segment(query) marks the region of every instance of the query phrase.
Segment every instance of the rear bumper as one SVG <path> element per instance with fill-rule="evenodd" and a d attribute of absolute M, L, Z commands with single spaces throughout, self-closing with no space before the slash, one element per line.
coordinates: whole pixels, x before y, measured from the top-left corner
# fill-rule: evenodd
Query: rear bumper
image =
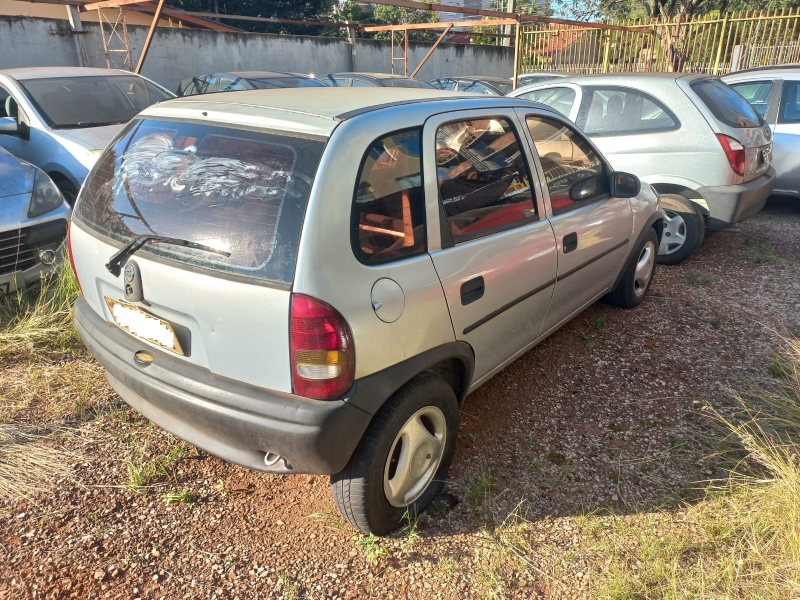
<path fill-rule="evenodd" d="M 697 192 L 701 194 L 708 204 L 711 220 L 711 229 L 723 228 L 751 217 L 762 209 L 773 188 L 776 175 L 774 168 L 770 167 L 765 174 L 750 182 L 736 185 L 722 186 L 710 186 L 698 188 Z"/>
<path fill-rule="evenodd" d="M 74 306 L 75 325 L 86 346 L 106 370 L 109 382 L 125 402 L 158 426 L 219 458 L 253 469 L 275 473 L 298 473 L 331 474 L 341 471 L 346 465 L 371 420 L 370 414 L 345 401 L 319 401 L 257 387 L 218 376 L 205 369 L 142 342 L 99 316 L 81 295 Z M 155 357 L 155 361 L 146 366 L 134 361 L 134 353 L 144 349 Z M 264 458 L 268 452 L 286 458 L 269 467 L 265 464 Z"/>

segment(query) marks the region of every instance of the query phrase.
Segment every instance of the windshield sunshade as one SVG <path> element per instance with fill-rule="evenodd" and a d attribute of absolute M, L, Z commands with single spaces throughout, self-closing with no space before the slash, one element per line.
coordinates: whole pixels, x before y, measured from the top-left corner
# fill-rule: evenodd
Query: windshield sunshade
<path fill-rule="evenodd" d="M 287 283 L 292 279 L 303 214 L 324 146 L 323 141 L 287 135 L 179 122 L 145 120 L 133 122 L 115 145 L 104 153 L 87 181 L 76 210 L 77 219 L 109 238 L 126 243 L 140 234 L 179 238 L 231 253 L 229 257 L 201 250 L 164 244 L 146 245 L 138 253 L 158 255 L 210 269 Z"/>
<path fill-rule="evenodd" d="M 139 76 L 112 76 L 70 77 L 24 80 L 20 83 L 49 126 L 56 129 L 92 127 L 126 123 L 147 107 L 157 102 L 172 98 L 162 90 Z"/>

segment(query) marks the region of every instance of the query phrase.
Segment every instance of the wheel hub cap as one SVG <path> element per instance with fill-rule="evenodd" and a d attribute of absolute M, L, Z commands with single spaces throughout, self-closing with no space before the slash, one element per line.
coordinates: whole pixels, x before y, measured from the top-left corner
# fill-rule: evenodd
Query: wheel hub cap
<path fill-rule="evenodd" d="M 397 507 L 403 507 L 413 503 L 422 495 L 433 480 L 440 464 L 446 440 L 446 420 L 441 410 L 433 406 L 427 406 L 415 412 L 400 429 L 391 447 L 384 471 L 384 492 L 389 503 Z"/>
<path fill-rule="evenodd" d="M 658 253 L 662 256 L 671 254 L 681 249 L 685 243 L 687 238 L 686 223 L 679 213 L 671 210 L 663 209 L 662 212 L 664 216 L 664 227 Z"/>
<path fill-rule="evenodd" d="M 644 294 L 652 276 L 655 257 L 655 247 L 652 241 L 648 241 L 642 250 L 636 265 L 634 277 L 634 293 L 638 296 Z"/>

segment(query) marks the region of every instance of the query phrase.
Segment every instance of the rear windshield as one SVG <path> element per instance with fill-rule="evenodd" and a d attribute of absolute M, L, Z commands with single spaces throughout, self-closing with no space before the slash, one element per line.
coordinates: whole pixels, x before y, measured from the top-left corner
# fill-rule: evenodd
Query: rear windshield
<path fill-rule="evenodd" d="M 324 141 L 281 133 L 265 132 L 176 121 L 136 120 L 129 124 L 114 145 L 104 152 L 85 184 L 76 211 L 76 219 L 103 235 L 124 245 L 135 236 L 147 234 L 185 239 L 231 253 L 231 257 L 172 245 L 151 243 L 138 252 L 145 253 L 220 272 L 259 278 L 288 284 L 292 280 L 303 216 L 312 184 L 324 147 Z"/>
<path fill-rule="evenodd" d="M 731 127 L 738 128 L 748 128 L 760 126 L 760 118 L 751 105 L 738 93 L 719 80 L 707 79 L 692 83 L 691 87 L 718 120 Z"/>
<path fill-rule="evenodd" d="M 253 79 L 248 79 L 248 82 L 252 84 L 256 89 L 293 88 L 304 87 L 327 87 L 324 83 L 316 79 L 296 77 L 273 77 L 275 78 Z"/>
<path fill-rule="evenodd" d="M 85 128 L 126 123 L 150 105 L 174 97 L 141 77 L 134 75 L 115 75 L 35 79 L 19 81 L 28 95 L 50 127 L 57 129 Z"/>
<path fill-rule="evenodd" d="M 418 88 L 432 89 L 436 89 L 435 86 L 420 80 L 408 78 L 383 78 L 379 80 L 383 86 L 388 87 Z"/>

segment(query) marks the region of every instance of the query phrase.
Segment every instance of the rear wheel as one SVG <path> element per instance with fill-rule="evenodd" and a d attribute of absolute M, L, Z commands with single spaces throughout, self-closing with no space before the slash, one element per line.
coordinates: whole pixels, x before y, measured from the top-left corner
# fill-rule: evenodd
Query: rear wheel
<path fill-rule="evenodd" d="M 331 477 L 331 486 L 337 508 L 347 521 L 362 532 L 383 535 L 398 527 L 406 514 L 420 514 L 441 490 L 452 460 L 456 443 L 459 420 L 458 405 L 454 391 L 444 380 L 424 372 L 395 393 L 377 413 L 345 469 Z"/>
<path fill-rule="evenodd" d="M 660 264 L 671 265 L 678 264 L 693 254 L 703 241 L 705 233 L 705 224 L 703 214 L 694 202 L 682 196 L 674 194 L 659 195 L 664 216 L 664 227 L 658 251 L 658 260 Z"/>
<path fill-rule="evenodd" d="M 606 296 L 606 301 L 613 305 L 625 308 L 633 308 L 642 302 L 648 289 L 651 285 L 656 264 L 656 249 L 658 245 L 658 237 L 654 229 L 649 228 L 639 246 L 634 252 L 617 287 Z"/>

